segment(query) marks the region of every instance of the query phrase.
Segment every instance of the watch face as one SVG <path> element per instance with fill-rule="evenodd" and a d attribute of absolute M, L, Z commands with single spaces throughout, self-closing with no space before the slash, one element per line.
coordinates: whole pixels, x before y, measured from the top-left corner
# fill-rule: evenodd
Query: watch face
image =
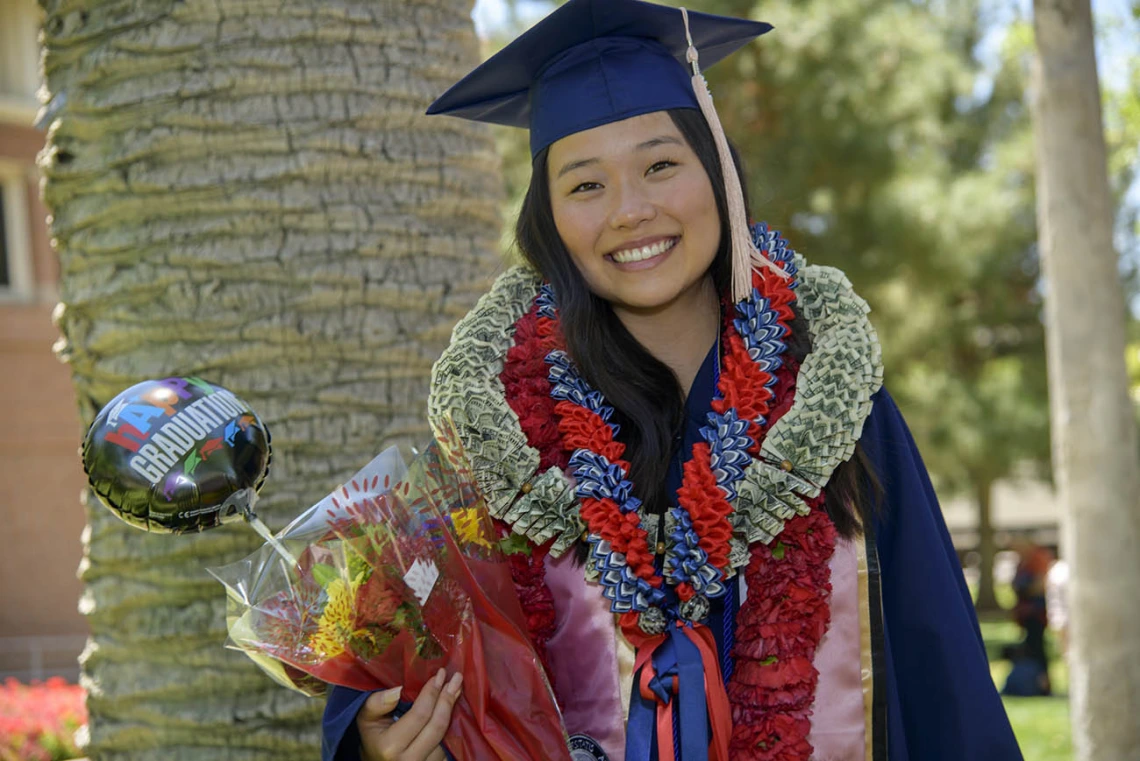
<path fill-rule="evenodd" d="M 572 761 L 608 761 L 608 758 L 599 744 L 592 738 L 586 735 L 579 734 L 570 737 L 569 746 L 570 754 Z"/>

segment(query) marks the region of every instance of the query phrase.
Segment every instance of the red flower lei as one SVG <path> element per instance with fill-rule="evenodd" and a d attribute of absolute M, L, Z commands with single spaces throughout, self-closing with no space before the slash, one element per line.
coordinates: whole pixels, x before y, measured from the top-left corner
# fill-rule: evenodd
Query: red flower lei
<path fill-rule="evenodd" d="M 750 594 L 736 615 L 733 674 L 726 687 L 733 710 L 732 758 L 744 761 L 807 761 L 814 751 L 807 739 L 811 728 L 810 718 L 819 676 L 813 658 L 830 621 L 830 560 L 834 552 L 837 533 L 824 508 L 824 493 L 807 502 L 813 512 L 789 520 L 773 545 L 755 544 L 744 576 Z M 790 408 L 794 400 L 798 364 L 790 360 L 778 373 L 775 395 L 778 401 L 760 438 Z"/>
<path fill-rule="evenodd" d="M 747 761 L 808 761 L 813 749 L 807 739 L 812 725 L 810 720 L 819 674 L 813 663 L 817 647 L 830 622 L 830 559 L 835 549 L 836 531 L 822 506 L 822 497 L 812 501 L 812 513 L 789 520 L 773 547 L 757 543 L 745 574 L 750 595 L 736 617 L 736 642 L 733 650 L 734 670 L 726 688 L 733 708 L 732 758 Z M 753 594 L 762 588 L 765 594 Z"/>
<path fill-rule="evenodd" d="M 506 390 L 506 400 L 518 417 L 529 444 L 539 450 L 541 470 L 553 466 L 566 468 L 567 458 L 562 451 L 558 429 L 558 416 L 549 395 L 549 384 L 540 337 L 537 332 L 537 311 L 533 308 L 515 324 L 514 344 L 508 352 L 500 378 Z M 550 547 L 549 543 L 540 547 L 532 547 L 530 553 L 515 553 L 507 556 L 513 581 L 525 616 L 528 634 L 552 684 L 554 680 L 547 653 L 547 644 L 555 629 L 554 601 L 551 591 L 545 582 L 545 559 Z M 512 530 L 507 524 L 497 520 L 496 524 L 502 537 L 508 536 Z"/>
<path fill-rule="evenodd" d="M 529 444 L 539 451 L 541 471 L 554 466 L 566 470 L 569 457 L 563 450 L 559 430 L 561 419 L 551 398 L 543 340 L 535 305 L 515 324 L 514 344 L 508 351 L 500 378 L 504 385 L 508 404 L 518 417 Z"/>

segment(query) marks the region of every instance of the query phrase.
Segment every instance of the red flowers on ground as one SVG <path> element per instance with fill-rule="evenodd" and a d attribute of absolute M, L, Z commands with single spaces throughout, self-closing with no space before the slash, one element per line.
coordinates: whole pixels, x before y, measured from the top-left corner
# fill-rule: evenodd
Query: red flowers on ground
<path fill-rule="evenodd" d="M 9 678 L 0 687 L 0 761 L 57 761 L 79 757 L 74 735 L 87 721 L 84 690 L 56 676 L 44 682 L 36 682 L 26 685 Z"/>

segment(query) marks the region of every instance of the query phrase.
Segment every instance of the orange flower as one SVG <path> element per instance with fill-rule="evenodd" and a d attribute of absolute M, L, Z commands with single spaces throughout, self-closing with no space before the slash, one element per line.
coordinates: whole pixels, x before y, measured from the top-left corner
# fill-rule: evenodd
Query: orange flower
<path fill-rule="evenodd" d="M 366 582 L 361 585 L 356 594 L 356 607 L 357 614 L 354 622 L 355 628 L 359 629 L 369 624 L 383 624 L 392 621 L 402 600 L 399 594 L 386 584 L 381 574 L 373 573 Z"/>

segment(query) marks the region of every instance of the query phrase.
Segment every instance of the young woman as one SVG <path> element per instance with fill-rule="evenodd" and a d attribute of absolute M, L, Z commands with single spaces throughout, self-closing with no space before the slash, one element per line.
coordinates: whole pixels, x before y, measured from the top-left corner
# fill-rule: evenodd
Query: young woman
<path fill-rule="evenodd" d="M 503 529 L 526 538 L 527 551 L 511 556 L 512 572 L 537 652 L 548 670 L 577 759 L 769 759 L 783 761 L 1011 761 L 1021 757 L 990 676 L 972 605 L 923 465 L 898 410 L 881 386 L 880 352 L 863 303 L 838 270 L 808 265 L 763 224 L 747 227 L 743 183 L 697 69 L 726 55 L 770 28 L 766 24 L 697 14 L 631 0 L 571 0 L 439 98 L 430 111 L 530 128 L 534 172 L 515 232 L 527 265 L 509 269 L 457 328 L 434 372 L 429 413 L 456 422 L 488 503 Z M 328 700 L 324 730 L 326 759 L 443 759 L 439 743 L 462 685 L 442 674 L 395 723 L 398 690 L 367 695 L 338 688 Z"/>

